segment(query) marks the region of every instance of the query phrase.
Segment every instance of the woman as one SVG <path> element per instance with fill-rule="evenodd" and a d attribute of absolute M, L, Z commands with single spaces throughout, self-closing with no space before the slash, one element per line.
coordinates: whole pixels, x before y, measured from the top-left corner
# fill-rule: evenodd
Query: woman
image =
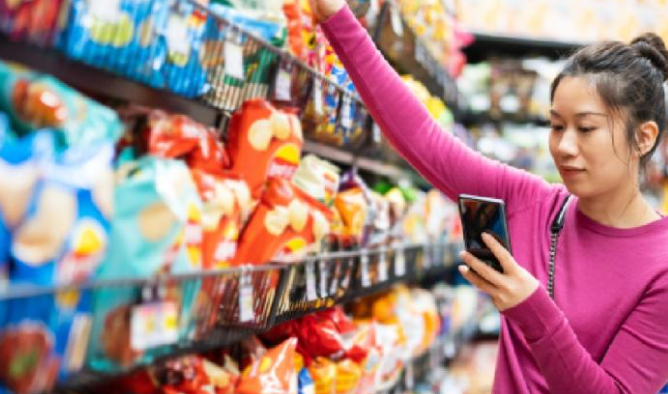
<path fill-rule="evenodd" d="M 312 0 L 315 14 L 374 117 L 396 149 L 435 186 L 453 200 L 462 193 L 500 198 L 506 201 L 514 257 L 488 236 L 486 242 L 503 265 L 504 274 L 494 271 L 470 255 L 462 256 L 467 265 L 459 269 L 473 285 L 490 295 L 503 317 L 494 393 L 614 393 L 655 394 L 668 379 L 668 219 L 661 217 L 643 198 L 638 186 L 640 169 L 653 153 L 666 126 L 666 111 L 662 84 L 668 74 L 668 53 L 661 38 L 647 33 L 628 45 L 612 41 L 589 46 L 574 54 L 552 86 L 550 151 L 566 186 L 551 185 L 524 172 L 481 157 L 440 129 L 380 55 L 343 0 Z M 553 300 L 547 290 L 552 240 L 550 228 L 570 193 L 573 201 L 564 209 L 564 224 L 556 243 Z"/>

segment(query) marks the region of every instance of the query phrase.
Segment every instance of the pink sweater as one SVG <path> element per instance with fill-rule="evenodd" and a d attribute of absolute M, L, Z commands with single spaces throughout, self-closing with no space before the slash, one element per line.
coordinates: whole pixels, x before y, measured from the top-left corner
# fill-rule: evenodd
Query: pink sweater
<path fill-rule="evenodd" d="M 522 304 L 504 312 L 494 389 L 495 393 L 609 394 L 614 393 L 656 394 L 668 380 L 668 218 L 641 227 L 629 229 L 610 228 L 593 221 L 580 212 L 576 198 L 568 210 L 557 250 L 555 301 L 551 300 L 542 286 Z M 537 177 L 486 158 L 466 147 L 438 126 L 379 53 L 365 31 L 347 7 L 321 25 L 375 119 L 394 146 L 423 176 L 453 200 L 462 193 L 502 198 L 506 203 L 515 259 L 545 285 L 548 278 L 549 226 L 567 193 L 563 186 L 550 185 Z"/>

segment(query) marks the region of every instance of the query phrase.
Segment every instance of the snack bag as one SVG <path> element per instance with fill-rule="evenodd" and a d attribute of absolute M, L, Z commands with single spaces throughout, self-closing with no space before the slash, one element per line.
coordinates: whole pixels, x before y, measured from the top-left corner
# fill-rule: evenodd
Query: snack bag
<path fill-rule="evenodd" d="M 304 0 L 285 0 L 283 7 L 283 11 L 287 20 L 288 44 L 291 53 L 298 58 L 312 66 L 316 66 L 315 49 L 317 44 L 316 33 L 316 23 L 308 1 Z"/>
<path fill-rule="evenodd" d="M 0 109 L 8 113 L 14 129 L 19 135 L 45 128 L 54 129 L 58 147 L 62 149 L 81 146 L 93 146 L 105 143 L 115 143 L 120 137 L 123 127 L 114 111 L 87 98 L 54 78 L 32 73 L 15 71 L 0 61 Z"/>
<path fill-rule="evenodd" d="M 196 97 L 205 93 L 207 77 L 206 70 L 202 63 L 204 52 L 203 41 L 207 24 L 207 13 L 192 3 L 175 0 L 165 0 L 169 5 L 170 11 L 163 30 L 162 29 L 160 43 L 164 45 L 165 57 L 161 72 L 164 76 L 165 87 L 178 94 L 188 97 Z M 206 6 L 209 0 L 201 0 L 197 1 Z"/>
<path fill-rule="evenodd" d="M 287 340 L 277 347 L 271 349 L 261 358 L 244 370 L 236 390 L 236 394 L 255 394 L 260 393 L 293 394 L 297 394 L 297 374 L 294 363 L 297 340 L 294 338 Z"/>
<path fill-rule="evenodd" d="M 170 14 L 169 8 L 170 2 L 165 0 L 154 1 L 115 0 L 71 0 L 69 16 L 66 28 L 58 39 L 58 46 L 68 56 L 94 66 L 100 67 L 160 88 L 167 84 L 161 71 L 166 57 L 165 49 L 160 47 L 161 31 L 167 24 L 167 18 Z"/>
<path fill-rule="evenodd" d="M 102 279 L 146 277 L 162 273 L 182 273 L 202 270 L 201 241 L 201 202 L 189 171 L 182 162 L 151 157 L 145 157 L 138 161 L 129 163 L 120 169 L 114 198 L 116 202 L 116 215 L 111 225 L 110 250 L 98 276 Z M 144 350 L 131 347 L 130 322 L 133 316 L 133 307 L 143 296 L 130 288 L 102 289 L 96 293 L 95 306 L 96 314 L 93 327 L 92 345 L 88 357 L 91 367 L 100 370 L 111 370 L 132 365 L 140 357 L 154 355 Z M 191 323 L 185 317 L 191 315 L 189 311 L 199 287 L 195 281 L 186 293 L 177 286 L 158 292 L 164 295 L 147 301 L 175 304 L 181 317 L 177 319 L 181 335 L 186 335 Z"/>
<path fill-rule="evenodd" d="M 264 189 L 265 183 L 269 178 L 281 178 L 291 180 L 299 164 L 303 140 L 301 126 L 298 118 L 294 114 L 274 109 L 269 103 L 263 100 L 249 100 L 243 104 L 242 110 L 234 114 L 230 125 L 227 148 L 232 162 L 232 171 L 240 175 L 248 184 L 251 189 L 251 194 L 254 199 L 259 200 Z"/>
<path fill-rule="evenodd" d="M 293 183 L 302 190 L 317 200 L 326 205 L 331 207 L 333 205 L 338 189 L 340 174 L 340 170 L 332 164 L 313 155 L 307 155 L 302 159 L 293 179 Z"/>
<path fill-rule="evenodd" d="M 350 188 L 350 189 L 339 192 L 334 201 L 334 205 L 340 216 L 344 229 L 343 236 L 352 243 L 357 245 L 361 243 L 364 232 L 364 228 L 368 212 L 368 207 L 364 192 L 361 188 Z"/>
<path fill-rule="evenodd" d="M 354 394 L 357 390 L 363 374 L 362 367 L 357 363 L 349 359 L 345 359 L 336 363 L 337 374 L 336 375 L 336 387 L 335 394 Z"/>
<path fill-rule="evenodd" d="M 382 354 L 381 345 L 378 343 L 376 331 L 377 330 L 376 323 L 371 322 L 363 324 L 358 323 L 358 329 L 353 338 L 353 343 L 367 350 L 367 357 L 361 362 L 362 373 L 358 385 L 357 394 L 371 394 L 376 392 L 376 384 L 378 377 Z"/>
<path fill-rule="evenodd" d="M 11 39 L 21 41 L 26 41 L 43 46 L 52 46 L 57 28 L 58 17 L 63 3 L 61 0 L 26 0 L 18 2 L 6 1 L 0 2 L 0 25 L 4 34 L 8 35 Z"/>
<path fill-rule="evenodd" d="M 335 363 L 327 358 L 319 357 L 307 368 L 312 377 L 315 387 L 315 394 L 336 394 L 336 380 L 337 368 Z"/>
<path fill-rule="evenodd" d="M 330 210 L 300 190 L 284 179 L 275 178 L 270 181 L 261 201 L 243 232 L 241 236 L 235 265 L 254 264 L 261 264 L 272 261 L 290 261 L 297 260 L 304 256 L 310 246 L 317 245 L 329 231 L 329 224 L 332 218 Z"/>
<path fill-rule="evenodd" d="M 302 368 L 298 376 L 298 394 L 315 394 L 315 387 L 314 382 L 308 369 L 306 368 Z"/>

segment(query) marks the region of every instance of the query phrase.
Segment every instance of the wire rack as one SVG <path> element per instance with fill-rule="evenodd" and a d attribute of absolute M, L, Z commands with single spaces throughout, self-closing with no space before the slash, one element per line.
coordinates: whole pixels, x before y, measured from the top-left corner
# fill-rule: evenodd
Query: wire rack
<path fill-rule="evenodd" d="M 300 110 L 306 133 L 318 141 L 341 146 L 359 145 L 366 141 L 373 122 L 367 110 L 349 84 L 344 87 L 302 60 L 268 42 L 270 38 L 258 35 L 193 0 L 154 0 L 136 1 L 120 0 L 117 10 L 97 7 L 84 0 L 33 0 L 11 8 L 8 2 L 0 3 L 0 30 L 10 43 L 25 44 L 47 56 L 57 55 L 67 60 L 111 73 L 163 92 L 185 98 L 217 111 L 221 130 L 225 130 L 230 114 L 239 109 L 245 100 L 259 98 L 271 100 Z M 103 95 L 107 89 L 112 97 L 117 90 L 112 82 L 96 86 L 93 76 L 76 87 Z M 164 97 L 146 101 L 152 105 L 166 104 L 168 110 L 188 109 L 187 105 L 171 104 Z M 81 78 L 66 67 L 55 76 L 81 82 Z M 1 57 L 13 60 L 15 52 L 10 46 Z M 135 102 L 154 94 L 134 94 Z M 42 62 L 36 60 L 29 65 L 44 69 Z M 127 100 L 126 94 L 119 92 L 118 96 Z"/>

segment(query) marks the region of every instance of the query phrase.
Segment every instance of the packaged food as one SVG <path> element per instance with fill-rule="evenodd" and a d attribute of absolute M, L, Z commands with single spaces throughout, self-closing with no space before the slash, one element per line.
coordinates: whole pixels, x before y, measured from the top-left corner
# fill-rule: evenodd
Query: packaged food
<path fill-rule="evenodd" d="M 301 126 L 298 118 L 293 113 L 277 110 L 264 100 L 249 100 L 244 103 L 241 110 L 234 114 L 230 125 L 227 148 L 232 162 L 232 171 L 240 175 L 248 183 L 253 198 L 258 200 L 262 194 L 266 181 L 271 178 L 292 179 L 299 164 L 303 140 Z"/>
<path fill-rule="evenodd" d="M 315 56 L 315 48 L 317 43 L 316 34 L 316 22 L 307 0 L 285 0 L 283 7 L 283 11 L 287 20 L 288 40 L 288 45 L 291 53 L 308 64 L 314 66 L 316 61 Z"/>
<path fill-rule="evenodd" d="M 302 159 L 296 172 L 293 179 L 293 183 L 312 197 L 328 206 L 332 206 L 338 190 L 340 175 L 340 170 L 334 165 L 313 155 L 309 154 Z"/>
<path fill-rule="evenodd" d="M 275 393 L 278 394 L 296 394 L 298 385 L 297 381 L 298 377 L 294 362 L 297 340 L 294 338 L 287 340 L 277 347 L 271 349 L 261 358 L 245 369 L 237 386 L 236 391 L 237 394 Z"/>
<path fill-rule="evenodd" d="M 182 162 L 147 156 L 135 162 L 128 163 L 120 169 L 114 197 L 116 204 L 116 214 L 111 224 L 110 249 L 97 277 L 102 279 L 146 277 L 162 273 L 182 273 L 202 270 L 202 233 L 201 220 L 202 204 L 189 170 Z M 166 302 L 175 304 L 179 312 L 178 327 L 187 331 L 192 323 L 184 318 L 191 315 L 189 311 L 199 288 L 198 282 L 192 282 L 185 293 L 177 284 L 157 292 L 159 296 L 155 299 L 149 291 L 149 299 L 130 288 L 102 289 L 96 292 L 95 307 L 96 313 L 88 359 L 92 367 L 101 370 L 112 370 L 130 365 L 144 354 L 143 349 L 131 349 L 129 330 L 134 304 L 143 299 L 147 302 Z"/>
<path fill-rule="evenodd" d="M 332 217 L 329 209 L 284 179 L 275 178 L 270 181 L 261 201 L 241 235 L 235 265 L 254 264 L 261 264 L 272 261 L 292 261 L 300 259 L 308 252 L 308 248 L 319 243 L 329 231 L 329 227 Z"/>
<path fill-rule="evenodd" d="M 28 41 L 37 45 L 50 46 L 53 44 L 57 28 L 58 17 L 63 3 L 61 0 L 27 0 L 29 1 L 13 2 L 8 1 L 0 3 L 0 24 L 4 33 L 14 40 Z"/>
<path fill-rule="evenodd" d="M 67 56 L 104 69 L 110 70 L 159 88 L 165 87 L 166 80 L 161 72 L 166 59 L 165 47 L 160 45 L 161 31 L 167 27 L 171 1 L 149 1 L 115 0 L 111 2 L 104 0 L 71 0 L 70 5 L 67 27 L 58 39 L 58 46 Z M 181 30 L 173 29 L 170 33 L 180 37 Z"/>
<path fill-rule="evenodd" d="M 362 377 L 363 371 L 361 365 L 349 359 L 345 359 L 336 363 L 336 387 L 335 394 L 355 394 Z"/>
<path fill-rule="evenodd" d="M 204 55 L 204 39 L 207 23 L 207 12 L 193 3 L 174 0 L 168 0 L 170 12 L 167 18 L 160 42 L 164 45 L 165 57 L 161 72 L 164 76 L 165 87 L 178 94 L 188 97 L 198 97 L 206 92 L 207 71 L 202 62 Z M 198 2 L 207 5 L 208 0 Z"/>
<path fill-rule="evenodd" d="M 336 394 L 336 377 L 337 371 L 336 364 L 332 361 L 323 357 L 317 358 L 316 360 L 307 368 L 313 380 L 316 394 Z"/>
<path fill-rule="evenodd" d="M 114 111 L 87 98 L 54 78 L 32 73 L 13 70 L 4 63 L 0 62 L 0 110 L 5 111 L 11 120 L 14 131 L 21 135 L 29 132 L 46 128 L 51 129 L 55 132 L 57 144 L 60 150 L 72 147 L 84 147 L 117 142 L 124 128 Z"/>
<path fill-rule="evenodd" d="M 300 372 L 298 376 L 298 394 L 315 394 L 315 387 L 314 382 L 308 369 L 306 368 L 301 368 Z"/>
<path fill-rule="evenodd" d="M 382 359 L 382 350 L 377 338 L 377 330 L 376 323 L 358 323 L 356 332 L 353 337 L 353 342 L 358 346 L 367 350 L 367 357 L 361 362 L 362 372 L 358 385 L 357 394 L 371 394 L 376 392 L 376 389 L 380 366 Z"/>
<path fill-rule="evenodd" d="M 367 218 L 368 207 L 364 192 L 361 188 L 351 188 L 338 193 L 334 201 L 334 205 L 340 216 L 344 229 L 344 236 L 350 239 L 355 244 L 361 243 L 364 232 L 364 228 Z"/>

